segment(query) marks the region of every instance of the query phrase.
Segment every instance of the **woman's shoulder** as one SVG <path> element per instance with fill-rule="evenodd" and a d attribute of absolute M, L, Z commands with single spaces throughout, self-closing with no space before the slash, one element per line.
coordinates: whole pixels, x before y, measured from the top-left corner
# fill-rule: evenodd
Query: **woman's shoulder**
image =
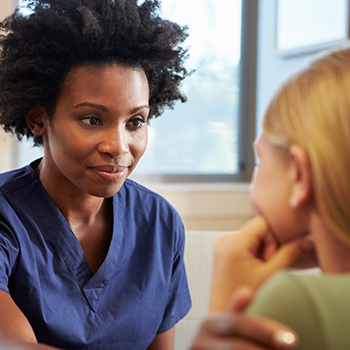
<path fill-rule="evenodd" d="M 126 179 L 125 183 L 114 197 L 114 207 L 123 212 L 123 220 L 132 222 L 140 227 L 150 226 L 154 232 L 155 227 L 163 234 L 166 233 L 171 241 L 176 240 L 175 245 L 183 244 L 184 238 L 184 229 L 181 217 L 175 208 L 164 198 L 160 195 L 144 186 L 130 179 Z"/>
<path fill-rule="evenodd" d="M 121 197 L 127 197 L 129 200 L 146 202 L 149 204 L 160 206 L 163 210 L 166 208 L 171 211 L 176 212 L 175 208 L 162 196 L 154 191 L 130 179 L 126 179 L 126 180 L 121 190 L 115 195 Z"/>
<path fill-rule="evenodd" d="M 0 173 L 0 193 L 5 194 L 21 187 L 33 181 L 37 177 L 35 172 L 33 168 L 29 165 L 20 168 Z"/>
<path fill-rule="evenodd" d="M 151 195 L 159 196 L 158 194 L 145 186 L 131 179 L 127 178 L 125 181 L 124 186 L 135 191 L 141 192 L 146 194 Z"/>

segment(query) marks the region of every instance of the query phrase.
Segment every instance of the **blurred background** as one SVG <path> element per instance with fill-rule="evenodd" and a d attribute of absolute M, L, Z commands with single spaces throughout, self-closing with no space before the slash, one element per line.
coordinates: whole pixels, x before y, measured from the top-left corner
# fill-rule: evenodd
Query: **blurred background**
<path fill-rule="evenodd" d="M 165 17 L 189 27 L 189 37 L 185 45 L 189 48 L 188 68 L 196 71 L 184 83 L 182 88 L 189 100 L 184 104 L 178 103 L 173 110 L 167 111 L 159 118 L 149 121 L 149 144 L 145 155 L 139 164 L 132 178 L 165 196 L 181 214 L 187 230 L 217 230 L 222 231 L 235 230 L 254 215 L 249 198 L 249 183 L 254 165 L 254 156 L 251 145 L 260 129 L 260 121 L 268 102 L 282 81 L 307 64 L 322 51 L 336 45 L 346 45 L 348 38 L 348 0 L 163 0 L 162 12 Z M 30 142 L 20 142 L 0 131 L 1 153 L 0 171 L 6 171 L 26 164 L 42 155 L 42 149 L 32 147 Z M 0 0 L 0 15 L 2 19 L 18 5 L 26 15 L 31 15 L 23 6 L 26 1 Z"/>

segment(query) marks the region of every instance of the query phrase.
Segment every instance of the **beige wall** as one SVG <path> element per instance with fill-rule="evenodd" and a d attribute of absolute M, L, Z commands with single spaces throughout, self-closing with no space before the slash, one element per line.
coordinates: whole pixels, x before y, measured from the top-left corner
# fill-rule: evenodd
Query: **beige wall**
<path fill-rule="evenodd" d="M 1 156 L 0 161 L 0 172 L 2 172 L 12 168 L 13 166 L 14 153 L 13 146 L 13 139 L 10 134 L 5 134 L 1 128 L 0 133 L 0 152 Z M 0 19 L 4 18 L 11 13 L 15 6 L 16 2 L 12 0 L 0 0 Z"/>
<path fill-rule="evenodd" d="M 0 16 L 1 18 L 5 18 L 6 16 L 10 14 L 15 7 L 17 3 L 17 0 L 1 0 L 0 3 Z"/>
<path fill-rule="evenodd" d="M 0 132 L 0 172 L 3 172 L 12 169 L 14 165 L 13 163 L 14 155 L 13 138 L 11 135 L 7 134 L 1 129 Z"/>
<path fill-rule="evenodd" d="M 248 220 L 254 216 L 254 212 L 250 202 L 249 189 L 249 184 L 203 184 L 149 185 L 150 188 L 164 197 L 175 207 L 181 216 L 186 230 L 223 231 L 229 231 L 236 230 Z"/>

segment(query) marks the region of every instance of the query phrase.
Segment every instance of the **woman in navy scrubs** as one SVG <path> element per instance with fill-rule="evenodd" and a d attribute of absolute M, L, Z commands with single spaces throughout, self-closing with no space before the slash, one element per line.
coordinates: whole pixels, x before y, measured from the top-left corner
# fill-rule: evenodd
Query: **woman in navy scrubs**
<path fill-rule="evenodd" d="M 145 151 L 147 143 L 147 124 L 150 118 L 159 116 L 165 107 L 172 107 L 176 100 L 186 101 L 178 87 L 188 74 L 184 66 L 186 51 L 181 46 L 187 35 L 186 29 L 158 17 L 158 1 L 146 1 L 140 6 L 136 1 L 110 0 L 40 0 L 28 5 L 33 14 L 26 16 L 17 11 L 2 23 L 0 67 L 0 121 L 6 131 L 12 132 L 19 138 L 33 138 L 34 144 L 44 148 L 44 157 L 23 168 L 0 175 L 0 349 L 47 349 L 52 348 L 101 350 L 124 349 L 173 349 L 174 325 L 189 312 L 191 304 L 183 260 L 184 232 L 180 217 L 170 204 L 158 195 L 128 179 Z"/>

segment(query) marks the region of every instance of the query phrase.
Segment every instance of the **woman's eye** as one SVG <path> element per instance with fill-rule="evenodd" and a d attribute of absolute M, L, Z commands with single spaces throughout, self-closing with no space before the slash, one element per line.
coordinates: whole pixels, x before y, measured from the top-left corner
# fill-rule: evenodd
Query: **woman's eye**
<path fill-rule="evenodd" d="M 89 116 L 85 117 L 81 119 L 83 123 L 84 123 L 88 125 L 102 125 L 102 123 L 99 117 L 97 116 Z"/>
<path fill-rule="evenodd" d="M 143 123 L 145 123 L 145 119 L 143 117 L 140 117 L 132 119 L 128 122 L 128 126 L 132 127 L 134 129 L 138 129 L 142 127 Z"/>

